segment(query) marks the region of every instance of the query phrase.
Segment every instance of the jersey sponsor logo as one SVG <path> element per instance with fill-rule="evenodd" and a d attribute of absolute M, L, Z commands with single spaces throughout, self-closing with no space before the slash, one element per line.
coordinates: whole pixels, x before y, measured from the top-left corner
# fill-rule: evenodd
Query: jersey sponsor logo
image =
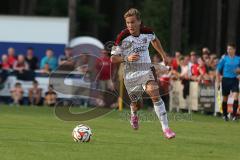
<path fill-rule="evenodd" d="M 137 47 L 132 50 L 132 52 L 136 53 L 141 52 L 147 51 L 147 47 L 145 46 L 139 46 L 141 47 Z"/>

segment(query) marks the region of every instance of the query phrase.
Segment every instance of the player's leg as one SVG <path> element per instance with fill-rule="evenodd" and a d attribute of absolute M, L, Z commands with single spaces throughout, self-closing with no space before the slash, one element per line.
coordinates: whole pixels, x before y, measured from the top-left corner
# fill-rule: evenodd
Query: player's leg
<path fill-rule="evenodd" d="M 131 112 L 131 114 L 137 114 L 137 112 L 140 108 L 140 104 L 137 102 L 131 102 L 130 106 Z"/>
<path fill-rule="evenodd" d="M 139 98 L 140 100 L 143 92 L 143 89 L 141 85 L 131 85 L 127 84 L 129 85 L 125 85 L 131 102 L 130 107 L 131 110 L 130 123 L 133 129 L 137 130 L 139 127 L 137 111 L 138 111 L 140 107 L 139 106 L 138 104 Z"/>
<path fill-rule="evenodd" d="M 226 121 L 228 121 L 228 108 L 227 104 L 228 96 L 224 96 L 223 94 L 222 105 L 223 115 L 223 119 Z"/>
<path fill-rule="evenodd" d="M 223 78 L 222 81 L 222 94 L 223 98 L 222 103 L 223 114 L 223 118 L 226 122 L 227 121 L 229 120 L 228 115 L 228 108 L 227 104 L 228 96 L 230 93 L 230 89 L 231 89 L 229 85 L 229 79 Z"/>
<path fill-rule="evenodd" d="M 130 107 L 131 110 L 130 123 L 133 129 L 136 130 L 139 128 L 138 120 L 138 116 L 137 113 L 138 109 L 137 102 L 131 102 Z"/>
<path fill-rule="evenodd" d="M 232 116 L 233 114 L 233 119 L 234 121 L 237 120 L 237 116 L 238 104 L 238 94 L 239 96 L 238 92 L 233 92 L 234 101 L 233 104 L 233 112 Z"/>
<path fill-rule="evenodd" d="M 149 95 L 154 105 L 154 109 L 159 119 L 162 126 L 162 131 L 163 129 L 164 134 L 168 139 L 173 138 L 175 137 L 175 133 L 171 131 L 168 125 L 168 121 L 167 114 L 164 102 L 163 101 L 160 96 L 159 91 L 159 87 L 156 81 L 152 80 L 151 80 L 147 82 L 145 88 L 146 93 Z"/>
<path fill-rule="evenodd" d="M 234 102 L 233 105 L 233 112 L 232 116 L 233 114 L 233 119 L 234 121 L 237 120 L 237 116 L 238 104 L 239 88 L 239 81 L 236 77 L 236 79 L 233 79 L 232 85 L 232 89 L 231 89 L 233 93 Z"/>

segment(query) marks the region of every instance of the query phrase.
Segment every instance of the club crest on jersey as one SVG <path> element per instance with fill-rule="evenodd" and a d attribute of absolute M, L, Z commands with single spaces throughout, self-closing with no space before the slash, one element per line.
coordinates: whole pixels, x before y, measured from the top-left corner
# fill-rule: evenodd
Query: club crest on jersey
<path fill-rule="evenodd" d="M 127 41 L 123 41 L 121 44 L 121 48 L 123 49 L 127 49 L 131 48 L 133 44 L 131 43 L 133 42 Z"/>

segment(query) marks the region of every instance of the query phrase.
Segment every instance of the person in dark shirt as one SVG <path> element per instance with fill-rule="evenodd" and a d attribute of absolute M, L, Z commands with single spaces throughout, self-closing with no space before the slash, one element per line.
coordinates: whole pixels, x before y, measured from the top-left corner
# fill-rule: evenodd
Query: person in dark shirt
<path fill-rule="evenodd" d="M 74 70 L 74 63 L 72 51 L 72 48 L 68 47 L 66 47 L 64 51 L 64 55 L 60 55 L 58 61 L 59 66 L 59 70 Z"/>
<path fill-rule="evenodd" d="M 27 54 L 25 59 L 26 59 L 27 64 L 28 62 L 29 68 L 30 70 L 34 70 L 38 69 L 38 59 L 35 55 L 34 57 L 34 52 L 33 48 L 29 48 L 28 47 L 27 51 L 26 55 Z"/>

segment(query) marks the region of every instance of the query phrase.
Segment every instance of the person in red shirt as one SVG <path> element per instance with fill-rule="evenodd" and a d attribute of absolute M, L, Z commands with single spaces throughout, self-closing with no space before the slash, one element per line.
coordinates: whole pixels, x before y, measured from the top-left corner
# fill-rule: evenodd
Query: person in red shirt
<path fill-rule="evenodd" d="M 177 71 L 178 70 L 179 62 L 179 58 L 181 57 L 181 53 L 178 51 L 176 51 L 175 54 L 175 58 L 173 58 L 171 65 L 173 70 Z"/>
<path fill-rule="evenodd" d="M 8 49 L 8 64 L 10 64 L 11 68 L 12 68 L 16 60 L 15 53 L 15 49 L 11 47 Z"/>
<path fill-rule="evenodd" d="M 202 83 L 207 84 L 205 85 L 210 84 L 210 79 L 207 68 L 206 63 L 207 62 L 204 62 L 203 58 L 199 58 L 198 60 L 199 68 L 199 74 L 200 74 L 199 78 L 199 82 Z"/>
<path fill-rule="evenodd" d="M 2 55 L 1 69 L 6 70 L 12 69 L 11 68 L 11 66 L 8 62 L 8 56 L 5 54 Z"/>
<path fill-rule="evenodd" d="M 100 54 L 100 56 L 96 61 L 96 68 L 98 75 L 97 74 L 98 85 L 98 89 L 102 90 L 103 91 L 109 90 L 113 91 L 114 90 L 114 86 L 112 81 L 111 78 L 112 64 L 109 56 L 109 52 L 105 50 L 102 50 Z M 98 105 L 102 106 L 106 105 L 107 101 L 107 99 L 105 99 L 104 95 L 99 95 L 99 99 L 103 100 L 99 103 L 101 101 L 98 101 L 99 104 Z"/>
<path fill-rule="evenodd" d="M 193 80 L 198 81 L 202 83 L 208 84 L 208 80 L 207 82 L 208 77 L 206 65 L 202 58 L 201 57 L 197 59 L 199 60 L 197 61 L 198 63 L 193 64 L 193 65 L 191 69 L 192 72 L 192 76 Z"/>
<path fill-rule="evenodd" d="M 193 64 L 191 68 L 191 72 L 193 77 L 198 77 L 200 74 L 199 69 L 199 65 L 200 64 L 197 63 Z"/>
<path fill-rule="evenodd" d="M 101 53 L 100 59 L 99 57 L 96 62 L 96 67 L 98 74 L 97 78 L 99 82 L 100 88 L 104 90 L 108 89 L 113 90 L 113 86 L 111 82 L 112 82 L 111 79 L 111 73 L 112 67 L 113 67 L 109 56 L 108 55 L 108 51 L 104 50 L 102 50 Z"/>
<path fill-rule="evenodd" d="M 27 62 L 25 61 L 25 57 L 24 56 L 20 54 L 19 56 L 18 54 L 18 58 L 17 61 L 14 62 L 13 67 L 14 70 L 20 72 L 18 73 L 23 73 L 23 71 L 29 70 L 29 66 Z"/>

